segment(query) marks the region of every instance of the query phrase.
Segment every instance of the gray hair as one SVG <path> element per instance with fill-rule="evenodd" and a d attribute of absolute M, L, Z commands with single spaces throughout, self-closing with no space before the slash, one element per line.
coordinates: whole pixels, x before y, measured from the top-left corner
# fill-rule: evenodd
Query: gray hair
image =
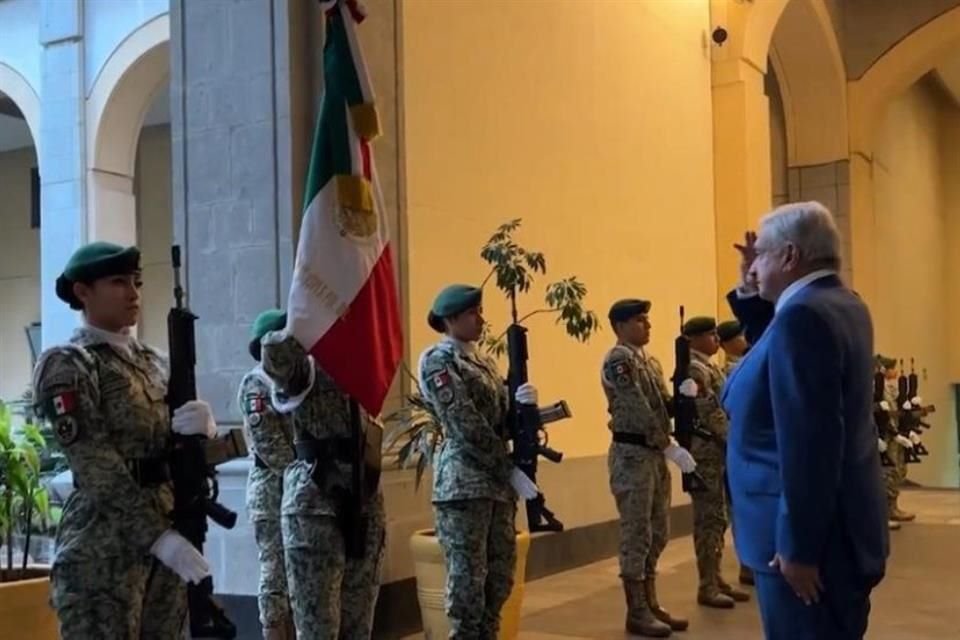
<path fill-rule="evenodd" d="M 824 205 L 815 201 L 785 204 L 773 210 L 761 220 L 761 229 L 772 244 L 771 249 L 778 249 L 789 243 L 797 248 L 802 263 L 812 268 L 840 270 L 841 262 L 839 233 L 831 213 Z"/>

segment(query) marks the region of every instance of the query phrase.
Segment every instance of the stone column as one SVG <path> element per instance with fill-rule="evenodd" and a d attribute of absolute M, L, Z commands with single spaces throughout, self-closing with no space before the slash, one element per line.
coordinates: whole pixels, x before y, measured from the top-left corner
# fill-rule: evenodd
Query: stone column
<path fill-rule="evenodd" d="M 841 273 L 846 283 L 852 284 L 852 264 L 850 210 L 850 163 L 846 158 L 832 162 L 810 166 L 791 167 L 788 172 L 789 198 L 791 202 L 816 200 L 822 203 L 834 214 L 841 237 L 842 243 L 843 268 Z"/>
<path fill-rule="evenodd" d="M 44 348 L 67 340 L 78 321 L 78 314 L 70 310 L 55 294 L 55 282 L 70 255 L 86 239 L 84 95 L 83 86 L 83 7 L 80 0 L 41 0 L 40 42 L 43 47 L 41 91 L 41 132 L 38 151 L 43 169 L 41 177 L 41 297 L 42 341 Z"/>

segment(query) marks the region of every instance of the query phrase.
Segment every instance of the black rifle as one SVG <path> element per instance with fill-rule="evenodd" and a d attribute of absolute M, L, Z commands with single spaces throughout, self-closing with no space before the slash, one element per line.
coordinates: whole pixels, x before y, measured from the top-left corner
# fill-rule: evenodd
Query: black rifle
<path fill-rule="evenodd" d="M 926 406 L 912 406 L 912 409 L 906 413 L 905 418 L 907 428 L 919 433 L 921 429 L 927 429 L 932 428 L 930 424 L 923 421 L 923 418 L 936 410 L 934 405 L 928 405 Z M 915 363 L 913 358 L 910 359 L 911 368 L 910 373 L 907 378 L 907 394 L 912 404 L 913 398 L 919 397 L 919 379 L 915 371 Z M 921 441 L 915 447 L 916 451 L 919 456 L 925 456 L 930 454 Z"/>
<path fill-rule="evenodd" d="M 234 429 L 213 439 L 200 435 L 173 434 L 173 446 L 170 461 L 174 490 L 173 526 L 202 553 L 208 527 L 207 517 L 225 529 L 233 529 L 238 515 L 218 502 L 219 488 L 214 467 L 224 462 L 249 455 L 241 429 Z M 187 402 L 197 398 L 195 372 L 196 355 L 194 322 L 197 318 L 183 303 L 183 291 L 180 280 L 180 248 L 174 245 L 171 252 L 174 280 L 175 305 L 168 313 L 168 333 L 170 356 L 170 371 L 167 400 L 171 414 Z M 191 637 L 234 639 L 238 630 L 213 597 L 213 578 L 209 576 L 198 584 L 188 583 L 187 590 Z"/>
<path fill-rule="evenodd" d="M 693 437 L 697 436 L 708 439 L 713 439 L 713 434 L 701 427 L 695 399 L 683 395 L 680 391 L 680 387 L 684 380 L 689 379 L 690 359 L 690 344 L 682 329 L 684 322 L 684 307 L 680 305 L 680 332 L 675 341 L 675 368 L 671 379 L 673 386 L 672 411 L 677 442 L 690 452 Z M 702 476 L 696 471 L 682 474 L 682 490 L 689 493 L 705 492 L 708 488 Z"/>
<path fill-rule="evenodd" d="M 904 404 L 910 400 L 908 379 L 904 372 L 903 361 L 900 359 L 900 374 L 898 378 L 897 413 L 897 425 L 899 434 L 908 438 L 915 425 L 913 418 L 913 411 L 904 408 Z M 914 447 L 908 448 L 904 447 L 905 455 L 905 462 L 909 464 L 913 464 L 921 462 L 919 453 Z"/>
<path fill-rule="evenodd" d="M 555 463 L 561 462 L 563 454 L 548 447 L 548 436 L 544 427 L 548 423 L 568 418 L 572 416 L 566 401 L 561 401 L 547 407 L 541 408 L 534 405 L 518 403 L 515 398 L 517 388 L 528 382 L 527 363 L 529 357 L 526 336 L 527 329 L 518 323 L 515 295 L 511 295 L 513 324 L 507 329 L 507 342 L 509 365 L 507 382 L 509 398 L 509 408 L 507 425 L 512 443 L 512 455 L 515 466 L 528 476 L 535 484 L 539 455 Z M 535 499 L 526 501 L 529 531 L 534 532 L 550 531 L 555 532 L 563 531 L 563 525 L 545 505 L 545 496 L 539 492 Z"/>
<path fill-rule="evenodd" d="M 874 418 L 878 433 L 878 437 L 884 438 L 890 429 L 891 411 L 885 411 L 880 407 L 880 403 L 884 400 L 885 394 L 885 377 L 883 371 L 879 371 L 875 374 L 874 381 Z M 895 464 L 886 451 L 880 453 L 882 466 L 887 467 L 895 466 Z"/>

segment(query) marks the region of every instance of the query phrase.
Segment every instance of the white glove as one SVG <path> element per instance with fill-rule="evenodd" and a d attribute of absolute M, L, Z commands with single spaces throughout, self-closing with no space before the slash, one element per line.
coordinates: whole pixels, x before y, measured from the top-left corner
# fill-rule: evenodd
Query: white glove
<path fill-rule="evenodd" d="M 692 398 L 697 397 L 699 389 L 697 383 L 691 378 L 687 378 L 679 385 L 679 393 L 684 396 Z"/>
<path fill-rule="evenodd" d="M 902 409 L 908 411 L 912 409 L 912 405 L 910 401 L 905 401 L 902 406 Z"/>
<path fill-rule="evenodd" d="M 923 403 L 922 398 L 919 396 L 914 396 L 910 401 L 914 407 L 915 406 L 920 407 Z"/>
<path fill-rule="evenodd" d="M 878 438 L 878 449 L 880 453 L 885 453 L 887 450 L 888 446 L 886 442 L 882 438 Z"/>
<path fill-rule="evenodd" d="M 898 434 L 895 439 L 899 444 L 905 448 L 909 449 L 913 449 L 913 444 L 910 439 L 902 435 Z"/>
<path fill-rule="evenodd" d="M 883 400 L 879 402 L 879 406 L 881 410 L 885 412 L 889 412 L 891 409 L 890 404 L 885 400 Z"/>
<path fill-rule="evenodd" d="M 692 455 L 684 448 L 680 446 L 675 439 L 671 438 L 671 442 L 663 452 L 666 458 L 678 466 L 683 473 L 690 473 L 694 471 L 697 465 Z"/>
<path fill-rule="evenodd" d="M 198 583 L 211 574 L 209 565 L 201 553 L 184 537 L 172 529 L 167 529 L 152 545 L 150 552 L 164 564 L 176 573 L 186 582 Z"/>
<path fill-rule="evenodd" d="M 908 438 L 913 445 L 918 445 L 922 442 L 918 433 L 914 431 L 910 431 Z"/>
<path fill-rule="evenodd" d="M 524 383 L 517 388 L 515 395 L 515 400 L 521 404 L 538 405 L 538 391 L 531 383 Z"/>
<path fill-rule="evenodd" d="M 200 400 L 191 400 L 174 411 L 172 419 L 172 430 L 176 433 L 183 435 L 201 435 L 211 438 L 217 436 L 217 427 L 209 404 Z"/>
<path fill-rule="evenodd" d="M 537 497 L 539 490 L 536 484 L 522 471 L 515 466 L 512 471 L 510 480 L 512 486 L 519 496 L 525 500 L 531 500 Z"/>

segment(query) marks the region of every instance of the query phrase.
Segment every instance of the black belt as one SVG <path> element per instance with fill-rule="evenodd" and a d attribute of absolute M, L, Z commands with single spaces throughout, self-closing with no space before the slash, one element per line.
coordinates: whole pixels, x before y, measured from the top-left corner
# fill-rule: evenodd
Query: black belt
<path fill-rule="evenodd" d="M 640 446 L 651 449 L 658 449 L 658 447 L 651 446 L 647 441 L 646 436 L 642 434 L 623 432 L 613 432 L 613 442 L 638 446 Z"/>
<path fill-rule="evenodd" d="M 269 470 L 269 466 L 258 456 L 254 453 L 254 463 L 256 468 L 260 469 Z"/>
<path fill-rule="evenodd" d="M 353 448 L 353 440 L 347 437 L 318 439 L 308 438 L 298 440 L 294 442 L 297 459 L 311 463 L 319 461 L 339 460 L 345 462 L 354 462 L 358 454 Z"/>

